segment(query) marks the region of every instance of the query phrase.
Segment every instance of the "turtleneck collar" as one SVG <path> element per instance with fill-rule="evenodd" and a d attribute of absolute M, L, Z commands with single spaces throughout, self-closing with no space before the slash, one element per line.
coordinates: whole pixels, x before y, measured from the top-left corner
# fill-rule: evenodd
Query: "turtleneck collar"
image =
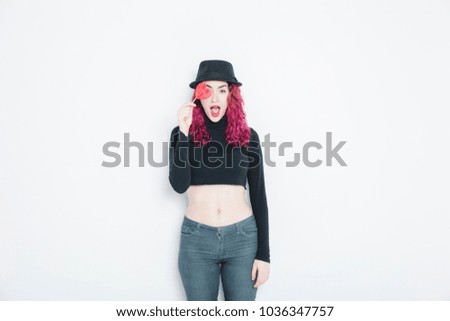
<path fill-rule="evenodd" d="M 217 122 L 212 122 L 206 114 L 204 114 L 204 118 L 205 124 L 208 129 L 225 128 L 227 127 L 227 116 L 225 115 Z"/>

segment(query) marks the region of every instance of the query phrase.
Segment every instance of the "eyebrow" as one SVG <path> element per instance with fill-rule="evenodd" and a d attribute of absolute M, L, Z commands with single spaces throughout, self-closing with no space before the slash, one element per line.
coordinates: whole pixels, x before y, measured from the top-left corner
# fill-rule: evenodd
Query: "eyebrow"
<path fill-rule="evenodd" d="M 223 85 L 219 87 L 217 88 L 219 89 L 223 87 L 227 87 L 229 85 Z M 206 84 L 207 87 L 212 88 L 211 86 L 207 85 Z"/>

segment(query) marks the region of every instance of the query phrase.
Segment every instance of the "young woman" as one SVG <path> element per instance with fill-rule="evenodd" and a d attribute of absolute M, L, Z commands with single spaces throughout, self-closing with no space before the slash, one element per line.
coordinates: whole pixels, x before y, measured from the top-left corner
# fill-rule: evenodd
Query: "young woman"
<path fill-rule="evenodd" d="M 247 125 L 240 89 L 241 83 L 237 81 L 231 63 L 221 60 L 207 60 L 200 63 L 196 80 L 189 85 L 194 90 L 199 84 L 206 85 L 210 92 L 210 96 L 204 99 L 186 102 L 178 109 L 178 119 L 179 125 L 172 130 L 170 141 L 170 154 L 169 181 L 176 192 L 181 193 L 187 192 L 189 203 L 182 223 L 178 265 L 187 300 L 217 301 L 220 277 L 222 281 L 225 300 L 255 300 L 258 287 L 268 280 L 270 269 L 269 232 L 268 211 L 264 179 L 263 160 L 258 133 Z M 246 182 L 248 181 L 251 209 L 245 200 Z"/>

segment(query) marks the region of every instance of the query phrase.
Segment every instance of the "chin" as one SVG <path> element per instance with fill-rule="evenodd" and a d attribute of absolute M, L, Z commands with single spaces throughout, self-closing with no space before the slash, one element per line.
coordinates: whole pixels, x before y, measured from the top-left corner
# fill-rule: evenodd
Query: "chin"
<path fill-rule="evenodd" d="M 217 117 L 211 116 L 213 115 L 208 115 L 208 118 L 212 121 L 217 121 L 222 118 L 222 115 L 220 115 Z"/>

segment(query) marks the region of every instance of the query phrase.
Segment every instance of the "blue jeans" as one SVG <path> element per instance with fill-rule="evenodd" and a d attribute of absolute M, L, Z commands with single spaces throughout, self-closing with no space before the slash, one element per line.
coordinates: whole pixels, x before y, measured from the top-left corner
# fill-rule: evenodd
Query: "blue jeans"
<path fill-rule="evenodd" d="M 251 273 L 257 250 L 257 228 L 255 219 L 253 215 L 234 224 L 219 227 L 215 227 L 200 223 L 190 219 L 185 216 L 181 228 L 180 244 L 178 262 L 178 267 L 188 301 L 218 301 L 219 277 L 221 277 L 225 301 L 255 301 L 257 289 L 253 287 L 255 283 L 251 278 Z"/>

